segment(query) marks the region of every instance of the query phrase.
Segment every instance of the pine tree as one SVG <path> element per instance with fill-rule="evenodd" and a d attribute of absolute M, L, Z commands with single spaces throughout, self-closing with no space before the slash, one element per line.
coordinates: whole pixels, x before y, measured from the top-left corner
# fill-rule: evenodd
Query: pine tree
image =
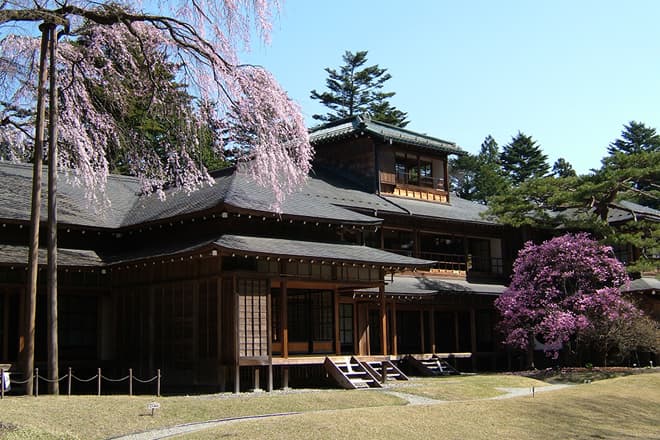
<path fill-rule="evenodd" d="M 574 177 L 577 175 L 572 165 L 567 161 L 563 158 L 558 158 L 553 165 L 552 170 L 552 174 L 557 177 Z"/>
<path fill-rule="evenodd" d="M 521 132 L 512 138 L 510 143 L 504 146 L 500 158 L 503 170 L 510 179 L 514 186 L 518 186 L 525 181 L 531 178 L 542 177 L 547 174 L 550 168 L 547 162 L 547 157 L 533 139 Z"/>
<path fill-rule="evenodd" d="M 481 149 L 479 155 L 465 155 L 451 160 L 450 165 L 452 169 L 452 183 L 456 193 L 459 197 L 486 204 L 492 196 L 506 192 L 509 186 L 500 169 L 498 144 L 489 134 L 481 145 Z"/>
<path fill-rule="evenodd" d="M 656 134 L 656 130 L 651 127 L 646 127 L 644 123 L 634 121 L 630 121 L 628 125 L 624 125 L 624 129 L 620 138 L 611 143 L 607 151 L 612 155 L 618 152 L 631 154 L 647 151 L 660 151 L 660 135 Z"/>
<path fill-rule="evenodd" d="M 408 124 L 406 120 L 407 114 L 397 109 L 389 103 L 388 99 L 395 95 L 395 92 L 382 92 L 383 84 L 392 77 L 385 68 L 380 68 L 377 64 L 364 67 L 367 62 L 368 51 L 359 51 L 355 53 L 346 50 L 342 58 L 345 63 L 337 70 L 328 67 L 324 69 L 328 75 L 326 82 L 327 91 L 321 93 L 316 90 L 310 91 L 310 97 L 319 101 L 331 111 L 323 115 L 317 114 L 313 115 L 314 119 L 327 122 L 362 114 L 368 114 L 375 120 L 402 127 Z"/>

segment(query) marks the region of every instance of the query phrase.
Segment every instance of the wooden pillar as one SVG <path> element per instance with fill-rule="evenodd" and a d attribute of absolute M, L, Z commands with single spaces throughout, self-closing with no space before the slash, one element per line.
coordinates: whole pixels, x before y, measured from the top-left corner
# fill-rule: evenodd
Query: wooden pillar
<path fill-rule="evenodd" d="M 254 391 L 259 391 L 260 389 L 260 367 L 255 366 L 254 368 L 253 366 L 254 380 Z"/>
<path fill-rule="evenodd" d="M 392 334 L 393 332 L 392 339 L 392 354 L 396 356 L 398 355 L 398 339 L 397 324 L 397 320 L 396 299 L 392 303 Z"/>
<path fill-rule="evenodd" d="M 449 188 L 448 167 L 448 161 L 446 156 L 443 162 L 443 170 L 444 174 L 443 179 L 444 180 L 443 185 L 443 190 L 447 192 L 447 202 L 449 202 L 449 191 L 450 193 Z"/>
<path fill-rule="evenodd" d="M 232 294 L 234 301 L 234 365 L 234 393 L 240 393 L 240 352 L 239 317 L 239 299 L 236 276 L 232 276 L 232 287 L 233 291 Z"/>
<path fill-rule="evenodd" d="M 336 287 L 333 292 L 334 304 L 334 328 L 335 354 L 339 355 L 341 352 L 340 329 L 339 304 L 339 293 Z"/>
<path fill-rule="evenodd" d="M 470 312 L 470 332 L 471 350 L 472 354 L 471 358 L 472 362 L 472 367 L 473 371 L 476 371 L 476 367 L 477 365 L 476 361 L 477 347 L 476 324 L 476 316 L 475 309 L 471 307 Z"/>
<path fill-rule="evenodd" d="M 222 304 L 223 300 L 222 289 L 222 277 L 218 276 L 216 283 L 216 297 L 217 295 L 216 304 L 217 319 L 216 326 L 217 348 L 216 362 L 218 370 L 217 371 L 217 380 L 220 386 L 220 391 L 223 392 L 226 390 L 226 366 L 222 364 L 223 360 L 222 350 L 223 346 L 222 341 L 223 336 L 222 325 L 224 317 L 222 313 Z M 218 270 L 221 271 L 221 264 L 218 262 Z M 220 262 L 222 258 L 218 257 L 218 261 Z"/>
<path fill-rule="evenodd" d="M 273 374 L 272 351 L 272 337 L 273 339 L 272 330 L 272 298 L 271 296 L 270 281 L 268 286 L 267 301 L 267 349 L 268 355 L 267 378 L 267 391 L 272 393 L 273 389 Z"/>
<path fill-rule="evenodd" d="M 281 314 L 280 318 L 281 326 L 281 338 L 280 338 L 282 346 L 281 350 L 281 354 L 283 358 L 288 358 L 288 315 L 287 292 L 287 280 L 283 279 L 281 283 L 281 289 L 280 287 L 281 297 L 281 308 L 280 306 Z"/>
<path fill-rule="evenodd" d="M 195 279 L 192 283 L 192 325 L 193 341 L 198 341 L 199 339 L 199 280 Z M 198 367 L 199 363 L 199 343 L 193 343 L 192 351 L 193 365 L 193 379 L 194 383 L 197 383 L 197 377 L 199 373 Z M 184 295 L 185 293 L 185 283 L 184 285 Z"/>
<path fill-rule="evenodd" d="M 426 349 L 425 342 L 425 334 L 424 315 L 424 311 L 420 309 L 419 313 L 420 325 L 420 338 L 421 352 L 424 353 L 426 352 L 425 347 Z"/>
<path fill-rule="evenodd" d="M 7 292 L 5 292 L 2 299 L 4 301 L 3 308 L 3 313 L 2 326 L 3 324 L 2 333 L 3 337 L 2 344 L 2 351 L 0 355 L 4 359 L 8 359 L 9 332 L 9 316 L 10 298 L 10 294 Z"/>
<path fill-rule="evenodd" d="M 155 287 L 151 286 L 147 289 L 149 290 L 148 319 L 148 369 L 150 372 L 154 371 L 155 359 L 154 361 L 155 343 L 156 343 L 155 338 Z M 153 276 L 151 278 L 153 281 Z"/>
<path fill-rule="evenodd" d="M 453 316 L 454 314 L 454 320 L 455 340 L 455 352 L 459 352 L 460 341 L 459 332 L 460 328 L 459 327 L 459 315 L 458 311 L 454 311 Z"/>
<path fill-rule="evenodd" d="M 430 335 L 429 334 L 430 339 L 431 353 L 436 353 L 435 326 L 434 307 L 431 307 L 429 319 Z"/>
<path fill-rule="evenodd" d="M 283 366 L 282 369 L 282 388 L 284 389 L 288 389 L 289 387 L 289 367 L 287 366 Z"/>
<path fill-rule="evenodd" d="M 380 296 L 380 307 L 381 329 L 381 338 L 382 354 L 387 356 L 387 320 L 385 292 L 385 287 L 383 283 L 379 288 Z"/>

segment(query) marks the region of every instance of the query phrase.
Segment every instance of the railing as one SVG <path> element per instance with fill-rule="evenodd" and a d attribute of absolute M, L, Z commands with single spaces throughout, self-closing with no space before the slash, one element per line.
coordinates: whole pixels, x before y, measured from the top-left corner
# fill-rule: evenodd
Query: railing
<path fill-rule="evenodd" d="M 97 396 L 101 395 L 103 380 L 114 383 L 128 381 L 128 392 L 129 396 L 133 396 L 133 386 L 134 382 L 145 384 L 156 382 L 156 396 L 160 397 L 161 391 L 161 372 L 158 368 L 156 375 L 149 379 L 140 379 L 133 375 L 133 369 L 129 367 L 128 375 L 116 379 L 107 377 L 102 374 L 101 368 L 97 368 L 97 374 L 89 378 L 79 378 L 73 374 L 72 368 L 68 368 L 67 374 L 57 379 L 49 379 L 40 375 L 38 368 L 35 368 L 33 375 L 24 380 L 11 379 L 10 383 L 6 383 L 5 373 L 5 369 L 0 369 L 0 398 L 4 398 L 5 392 L 9 391 L 11 383 L 17 384 L 26 384 L 31 381 L 34 381 L 33 391 L 36 398 L 39 394 L 39 380 L 49 383 L 60 382 L 67 379 L 67 395 L 70 396 L 72 391 L 72 381 L 75 380 L 82 383 L 88 383 L 96 380 L 97 388 Z"/>
<path fill-rule="evenodd" d="M 500 275 L 504 274 L 503 259 L 499 257 L 493 257 L 444 253 L 421 251 L 419 258 L 436 261 L 437 263 L 432 267 L 436 269 L 455 271 L 467 271 Z M 413 250 L 401 249 L 384 249 L 386 251 L 408 256 L 415 256 Z"/>
<path fill-rule="evenodd" d="M 461 271 L 466 271 L 468 267 L 465 254 L 454 254 L 430 252 L 421 252 L 419 258 L 437 261 L 433 268 L 442 270 Z"/>
<path fill-rule="evenodd" d="M 443 191 L 445 190 L 444 183 L 444 178 L 437 178 L 429 176 L 421 176 L 416 173 L 391 173 L 380 171 L 380 182 L 385 184 L 396 185 L 411 186 L 425 188 L 429 188 L 434 190 Z"/>

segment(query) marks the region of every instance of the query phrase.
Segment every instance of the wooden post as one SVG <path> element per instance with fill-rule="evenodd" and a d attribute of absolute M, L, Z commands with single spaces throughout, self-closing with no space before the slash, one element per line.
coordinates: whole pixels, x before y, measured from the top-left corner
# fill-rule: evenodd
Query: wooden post
<path fill-rule="evenodd" d="M 131 368 L 129 368 L 129 396 L 132 396 L 133 394 L 133 369 Z"/>
<path fill-rule="evenodd" d="M 429 334 L 430 339 L 431 351 L 432 353 L 436 353 L 435 327 L 434 307 L 432 305 L 430 312 L 429 320 L 430 332 L 430 336 Z"/>
<path fill-rule="evenodd" d="M 232 277 L 232 289 L 234 320 L 234 386 L 234 393 L 236 394 L 240 393 L 240 350 L 239 327 L 239 298 L 237 286 L 237 280 L 235 274 Z"/>
<path fill-rule="evenodd" d="M 157 371 L 157 394 L 156 392 L 157 397 L 160 397 L 161 393 L 161 371 L 159 368 Z"/>
<path fill-rule="evenodd" d="M 260 389 L 260 368 L 258 367 L 253 367 L 254 369 L 254 391 L 259 391 Z"/>
<path fill-rule="evenodd" d="M 269 287 L 267 295 L 267 347 L 268 355 L 267 378 L 267 391 L 272 393 L 273 389 L 273 379 L 272 346 L 272 340 L 273 336 L 272 331 L 272 305 L 271 290 Z"/>
<path fill-rule="evenodd" d="M 97 373 L 98 378 L 97 387 L 97 396 L 100 396 L 101 394 L 101 389 L 102 375 L 101 368 L 98 368 Z"/>
<path fill-rule="evenodd" d="M 67 383 L 67 395 L 70 396 L 71 396 L 72 383 L 72 368 L 70 367 L 68 367 L 68 371 L 67 378 L 68 376 Z"/>
<path fill-rule="evenodd" d="M 471 358 L 472 364 L 472 371 L 476 371 L 477 362 L 476 358 L 477 350 L 477 346 L 476 323 L 476 316 L 475 309 L 471 307 L 470 312 L 470 324 L 471 350 L 472 354 Z"/>
<path fill-rule="evenodd" d="M 39 376 L 39 369 L 37 368 L 35 368 L 34 373 L 34 379 L 33 377 L 34 385 L 34 393 L 35 397 L 38 397 L 39 393 L 39 380 L 38 382 Z M 29 380 L 28 383 L 30 382 Z"/>
<path fill-rule="evenodd" d="M 287 280 L 283 279 L 281 283 L 281 329 L 282 333 L 281 337 L 282 349 L 281 348 L 283 358 L 288 358 L 289 354 L 288 345 L 288 314 L 287 291 Z"/>
<path fill-rule="evenodd" d="M 459 329 L 460 331 L 459 324 L 459 316 L 458 311 L 454 311 L 453 316 L 454 314 L 454 320 L 455 340 L 455 351 L 458 352 L 460 351 L 459 346 L 460 346 Z"/>
<path fill-rule="evenodd" d="M 380 296 L 380 307 L 381 329 L 381 338 L 382 354 L 386 356 L 388 351 L 387 348 L 387 319 L 386 306 L 385 287 L 383 283 L 379 288 Z"/>
<path fill-rule="evenodd" d="M 282 366 L 282 388 L 286 390 L 287 389 L 289 388 L 289 368 L 288 366 L 284 366 L 283 368 Z"/>
<path fill-rule="evenodd" d="M 341 354 L 340 326 L 339 305 L 339 293 L 336 287 L 333 292 L 334 302 L 334 333 L 335 345 L 334 350 L 337 355 Z"/>
<path fill-rule="evenodd" d="M 425 336 L 424 315 L 424 311 L 420 310 L 419 314 L 420 324 L 420 341 L 422 354 L 426 352 L 425 347 L 426 349 L 425 342 Z"/>
<path fill-rule="evenodd" d="M 4 399 L 5 389 L 5 380 L 4 369 L 2 368 L 0 368 L 0 399 Z"/>
<path fill-rule="evenodd" d="M 392 350 L 392 354 L 396 356 L 398 355 L 398 342 L 397 323 L 397 319 L 396 300 L 392 300 L 392 334 L 393 332 L 392 339 L 393 343 Z"/>

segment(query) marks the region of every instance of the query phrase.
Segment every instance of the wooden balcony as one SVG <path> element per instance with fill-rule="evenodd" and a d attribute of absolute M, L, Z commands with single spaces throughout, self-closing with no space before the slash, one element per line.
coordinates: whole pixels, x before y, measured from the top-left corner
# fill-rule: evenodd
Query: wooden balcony
<path fill-rule="evenodd" d="M 380 175 L 381 191 L 398 196 L 433 201 L 444 202 L 448 202 L 448 194 L 444 187 L 445 183 L 444 179 L 431 177 L 414 175 L 409 173 L 390 173 L 381 171 Z"/>

